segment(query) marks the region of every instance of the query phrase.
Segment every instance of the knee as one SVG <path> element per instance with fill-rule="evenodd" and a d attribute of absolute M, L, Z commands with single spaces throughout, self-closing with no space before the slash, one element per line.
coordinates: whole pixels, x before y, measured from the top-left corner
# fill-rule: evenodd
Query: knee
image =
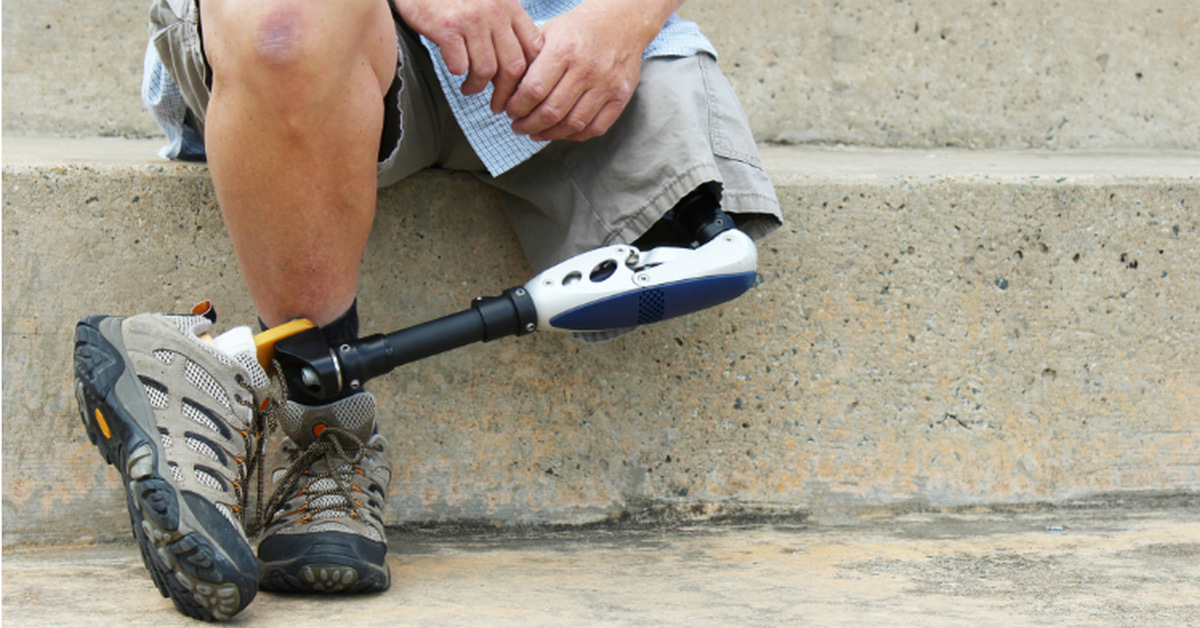
<path fill-rule="evenodd" d="M 314 32 L 306 26 L 310 17 L 304 13 L 304 3 L 293 0 L 282 2 L 264 3 L 268 10 L 249 25 L 247 52 L 251 53 L 250 61 L 277 68 L 299 64 L 305 60 L 318 58 L 319 48 L 323 43 L 320 32 Z"/>
<path fill-rule="evenodd" d="M 201 4 L 205 48 L 215 77 L 233 81 L 245 80 L 260 85 L 277 81 L 304 81 L 339 76 L 340 64 L 360 63 L 364 54 L 379 58 L 379 53 L 370 50 L 368 33 L 382 31 L 374 22 L 379 16 L 368 7 L 384 3 L 361 0 L 336 0 L 321 2 L 310 0 L 269 0 L 261 2 L 247 2 L 243 0 L 207 0 Z M 391 55 L 395 55 L 393 27 L 388 24 L 393 40 Z"/>
<path fill-rule="evenodd" d="M 273 0 L 258 3 L 240 2 L 233 0 L 208 0 L 201 4 L 204 47 L 215 76 L 232 82 L 248 76 L 257 81 L 265 77 L 280 77 L 320 58 L 320 49 L 334 33 L 330 31 L 324 33 L 313 26 L 314 16 L 304 0 Z"/>

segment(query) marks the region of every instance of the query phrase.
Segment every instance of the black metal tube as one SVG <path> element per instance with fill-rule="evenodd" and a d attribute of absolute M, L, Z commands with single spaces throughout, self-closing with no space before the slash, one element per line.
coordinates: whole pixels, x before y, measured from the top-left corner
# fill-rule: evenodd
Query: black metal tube
<path fill-rule="evenodd" d="M 483 317 L 474 308 L 384 335 L 378 334 L 342 344 L 334 349 L 342 366 L 343 386 L 349 389 L 358 389 L 368 380 L 387 373 L 399 366 L 470 344 L 484 340 L 486 330 Z"/>
<path fill-rule="evenodd" d="M 488 342 L 499 338 L 530 333 L 536 329 L 537 314 L 531 298 L 523 288 L 512 288 L 499 296 L 476 299 L 470 309 L 385 335 L 379 334 L 344 343 L 332 349 L 340 365 L 342 388 L 348 390 L 360 389 L 366 381 L 387 373 L 400 366 L 476 342 Z"/>

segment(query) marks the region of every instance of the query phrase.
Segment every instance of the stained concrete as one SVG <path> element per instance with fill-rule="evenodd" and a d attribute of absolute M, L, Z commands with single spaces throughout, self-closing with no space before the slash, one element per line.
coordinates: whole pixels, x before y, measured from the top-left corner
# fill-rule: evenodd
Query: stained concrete
<path fill-rule="evenodd" d="M 388 522 L 463 521 L 582 524 L 642 514 L 816 513 L 834 507 L 919 503 L 933 506 L 1061 500 L 1095 492 L 1199 489 L 1200 426 L 1194 407 L 1200 392 L 1200 238 L 1198 157 L 1191 152 L 1019 153 L 772 148 L 763 152 L 790 224 L 760 246 L 760 282 L 742 299 L 711 311 L 650 327 L 608 344 L 588 347 L 551 332 L 472 347 L 413 364 L 373 382 L 396 464 Z M 155 162 L 149 143 L 124 162 L 120 142 L 66 142 L 44 152 L 82 159 L 21 162 L 11 141 L 4 173 L 4 544 L 123 539 L 126 514 L 115 471 L 102 465 L 76 416 L 70 375 L 71 325 L 83 314 L 183 309 L 211 297 L 228 325 L 254 320 L 204 167 Z M 381 194 L 381 207 L 364 265 L 361 303 L 364 333 L 388 331 L 466 308 L 471 298 L 523 283 L 531 275 L 490 191 L 466 176 L 431 171 Z"/>
<path fill-rule="evenodd" d="M 742 100 L 759 139 L 798 143 L 834 143 L 890 147 L 1052 148 L 1197 148 L 1200 144 L 1200 38 L 1200 5 L 1189 0 L 1112 2 L 1007 0 L 1001 2 L 826 0 L 760 0 L 751 3 L 720 0 L 692 0 L 682 11 L 699 22 L 721 52 L 721 63 Z"/>
<path fill-rule="evenodd" d="M 344 598 L 260 594 L 232 625 L 283 626 L 340 624 L 358 626 L 432 625 L 439 626 L 911 626 L 1114 627 L 1125 626 L 1188 627 L 1200 624 L 1200 527 L 1190 500 L 1168 499 L 1007 512 L 981 510 L 840 517 L 719 526 L 703 525 L 670 529 L 622 527 L 581 530 L 470 531 L 394 530 L 390 537 L 393 587 L 385 594 Z M 4 550 L 3 612 L 6 625 L 73 626 L 92 624 L 100 616 L 110 625 L 141 626 L 196 625 L 175 612 L 147 578 L 136 548 L 128 544 Z"/>
<path fill-rule="evenodd" d="M 1200 38 L 1200 7 L 1192 0 L 1130 0 L 1122 2 L 1010 0 L 1002 2 L 821 0 L 689 0 L 681 13 L 698 21 L 721 53 L 721 64 L 739 94 L 758 139 L 799 143 L 839 143 L 869 146 L 1007 148 L 1200 148 Z M 3 4 L 5 105 L 3 127 L 6 133 L 147 137 L 158 133 L 138 98 L 148 2 L 70 3 L 59 0 L 8 0 Z"/>
<path fill-rule="evenodd" d="M 149 2 L 140 0 L 89 4 L 74 4 L 60 0 L 44 2 L 21 0 L 3 2 L 4 91 L 3 126 L 5 132 L 56 134 L 71 136 L 147 136 L 158 133 L 157 127 L 142 107 L 139 95 L 147 32 Z"/>

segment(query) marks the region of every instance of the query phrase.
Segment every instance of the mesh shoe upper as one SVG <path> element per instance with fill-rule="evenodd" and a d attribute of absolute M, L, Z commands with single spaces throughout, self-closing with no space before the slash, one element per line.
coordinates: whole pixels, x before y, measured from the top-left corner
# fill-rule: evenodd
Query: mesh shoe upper
<path fill-rule="evenodd" d="M 363 536 L 375 542 L 385 542 L 382 515 L 391 474 L 386 454 L 386 439 L 375 431 L 376 400 L 370 393 L 361 393 L 328 405 L 313 407 L 288 402 L 283 410 L 279 425 L 283 433 L 280 445 L 270 456 L 267 471 L 270 475 L 272 499 L 266 506 L 270 520 L 264 535 L 338 532 Z"/>
<path fill-rule="evenodd" d="M 240 530 L 244 528 L 250 476 L 258 442 L 255 414 L 270 396 L 271 381 L 251 353 L 243 351 L 231 356 L 200 338 L 212 326 L 208 319 L 198 316 L 164 316 L 144 315 L 129 318 L 123 324 L 129 355 L 155 414 L 163 451 L 177 490 L 194 492 L 211 503 Z M 281 397 L 281 387 L 274 394 Z"/>

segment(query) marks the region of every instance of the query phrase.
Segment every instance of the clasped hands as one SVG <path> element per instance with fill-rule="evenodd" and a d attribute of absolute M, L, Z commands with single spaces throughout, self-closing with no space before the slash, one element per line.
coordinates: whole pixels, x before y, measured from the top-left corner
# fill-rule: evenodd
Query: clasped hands
<path fill-rule="evenodd" d="M 603 135 L 618 118 L 632 96 L 640 75 L 641 55 L 679 2 L 654 3 L 643 0 L 589 0 L 538 27 L 517 0 L 393 0 L 402 18 L 412 28 L 438 45 L 451 73 L 467 76 L 462 86 L 463 94 L 481 93 L 490 82 L 494 88 L 490 105 L 493 113 L 505 113 L 512 121 L 512 129 L 537 141 L 565 140 L 582 141 Z"/>

